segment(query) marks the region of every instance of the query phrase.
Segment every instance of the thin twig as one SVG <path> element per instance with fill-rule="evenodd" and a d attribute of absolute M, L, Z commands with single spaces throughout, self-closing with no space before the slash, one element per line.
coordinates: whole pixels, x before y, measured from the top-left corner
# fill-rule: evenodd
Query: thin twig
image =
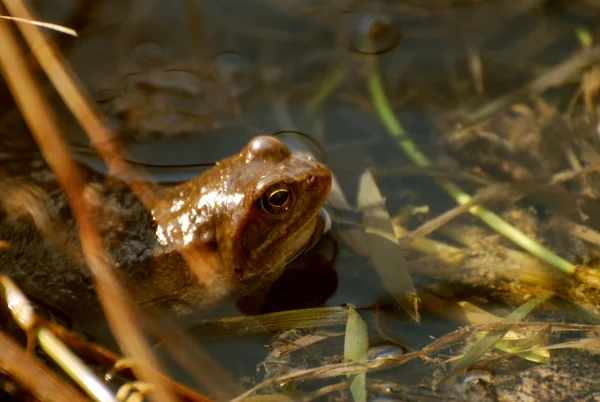
<path fill-rule="evenodd" d="M 372 101 L 378 113 L 390 136 L 394 138 L 399 148 L 418 166 L 431 166 L 430 160 L 409 137 L 396 117 L 385 92 L 375 59 L 371 59 L 371 70 L 368 79 L 369 89 Z M 527 251 L 568 275 L 573 275 L 578 271 L 576 266 L 535 241 L 491 211 L 479 205 L 473 205 L 468 208 L 469 213 L 477 217 L 496 231 Z M 452 182 L 443 179 L 439 185 L 460 205 L 472 203 L 472 197 Z M 595 284 L 582 275 L 581 280 L 586 280 L 590 285 Z M 600 57 L 600 47 L 597 53 Z"/>
<path fill-rule="evenodd" d="M 550 88 L 559 86 L 572 77 L 592 65 L 600 61 L 600 45 L 592 48 L 587 48 L 580 50 L 565 61 L 551 68 L 522 87 L 497 99 L 487 103 L 477 110 L 469 112 L 468 115 L 461 119 L 462 126 L 471 126 L 488 119 L 495 114 L 509 107 L 515 103 L 527 97 L 532 98 L 540 95 Z"/>
<path fill-rule="evenodd" d="M 96 106 L 51 40 L 38 27 L 32 26 L 19 27 L 36 58 L 54 85 L 59 94 L 88 135 L 92 144 L 98 151 L 114 175 L 123 178 L 147 209 L 152 209 L 157 200 L 149 184 L 149 176 L 141 169 L 134 169 L 121 155 L 119 147 L 114 134 L 104 125 Z M 198 248 L 177 249 L 182 255 L 191 271 L 199 281 L 216 293 L 227 294 L 229 285 L 219 278 L 221 272 L 207 254 Z M 12 15 L 24 18 L 35 19 L 32 13 L 23 0 L 4 0 L 9 7 Z M 103 304 L 104 311 L 108 315 L 112 314 L 112 309 Z M 210 367 L 209 362 L 201 362 L 206 367 Z M 232 383 L 230 389 L 236 389 Z M 220 390 L 212 389 L 216 394 Z M 113 321 L 111 325 L 119 325 Z"/>
<path fill-rule="evenodd" d="M 135 370 L 139 378 L 155 385 L 157 389 L 151 396 L 154 401 L 176 401 L 175 397 L 165 386 L 159 374 L 158 365 L 139 328 L 129 297 L 122 289 L 113 271 L 114 265 L 110 256 L 105 250 L 103 241 L 93 221 L 93 212 L 84 195 L 84 183 L 81 177 L 50 111 L 38 84 L 24 60 L 24 56 L 13 33 L 6 22 L 0 21 L 0 62 L 3 74 L 17 104 L 37 143 L 68 197 L 70 207 L 78 223 L 79 233 L 86 262 L 93 273 L 93 280 L 101 303 L 117 339 L 127 354 L 138 361 Z M 6 3 L 13 5 L 20 2 L 7 0 Z M 31 29 L 38 29 L 33 26 L 26 26 Z"/>
<path fill-rule="evenodd" d="M 542 329 L 548 327 L 548 323 L 538 322 L 528 322 L 512 323 L 496 322 L 481 325 L 462 328 L 444 336 L 431 343 L 420 350 L 402 355 L 388 356 L 368 361 L 363 364 L 350 362 L 327 365 L 294 372 L 271 378 L 257 385 L 231 401 L 232 402 L 240 402 L 258 391 L 274 384 L 311 379 L 321 379 L 386 369 L 398 366 L 416 358 L 421 358 L 430 354 L 446 348 L 464 339 L 469 335 L 483 331 L 510 330 L 517 331 L 521 329 Z M 582 332 L 599 330 L 600 326 L 596 325 L 569 324 L 563 323 L 552 323 L 551 332 Z"/>
<path fill-rule="evenodd" d="M 25 351 L 13 340 L 8 336 L 0 331 L 0 368 L 3 372 L 25 387 L 35 398 L 43 401 L 56 402 L 62 402 L 66 401 L 75 402 L 84 402 L 86 399 L 57 375 L 45 367 L 42 363 L 27 355 Z"/>

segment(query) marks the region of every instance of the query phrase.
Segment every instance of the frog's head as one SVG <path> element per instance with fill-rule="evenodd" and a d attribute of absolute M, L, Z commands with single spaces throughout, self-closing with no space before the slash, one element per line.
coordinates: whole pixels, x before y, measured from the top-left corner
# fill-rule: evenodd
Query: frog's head
<path fill-rule="evenodd" d="M 330 171 L 323 165 L 306 155 L 291 152 L 279 139 L 269 136 L 260 136 L 251 140 L 239 155 L 234 156 L 237 162 L 230 165 L 225 192 L 236 195 L 236 202 L 224 206 L 217 233 L 217 240 L 223 263 L 243 282 L 260 282 L 261 277 L 277 278 L 287 263 L 312 245 L 322 234 L 323 228 L 318 213 L 325 202 L 330 191 L 332 180 Z"/>

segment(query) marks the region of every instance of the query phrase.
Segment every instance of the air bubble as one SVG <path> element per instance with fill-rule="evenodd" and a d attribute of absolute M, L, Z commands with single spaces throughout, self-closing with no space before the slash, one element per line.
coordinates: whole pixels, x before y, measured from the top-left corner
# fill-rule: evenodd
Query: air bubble
<path fill-rule="evenodd" d="M 368 352 L 368 356 L 369 360 L 375 360 L 383 358 L 393 357 L 397 356 L 401 356 L 404 354 L 404 350 L 400 347 L 395 345 L 390 345 L 387 344 L 383 345 L 379 345 L 369 348 Z"/>
<path fill-rule="evenodd" d="M 342 18 L 342 24 L 343 34 L 342 38 L 344 46 L 349 50 L 355 53 L 369 55 L 376 55 L 388 52 L 397 47 L 402 38 L 402 29 L 394 23 L 390 17 L 380 14 L 345 13 Z"/>
<path fill-rule="evenodd" d="M 464 375 L 460 376 L 457 381 L 460 383 L 464 384 L 478 382 L 491 383 L 492 381 L 493 374 L 487 370 L 477 369 L 467 371 Z"/>

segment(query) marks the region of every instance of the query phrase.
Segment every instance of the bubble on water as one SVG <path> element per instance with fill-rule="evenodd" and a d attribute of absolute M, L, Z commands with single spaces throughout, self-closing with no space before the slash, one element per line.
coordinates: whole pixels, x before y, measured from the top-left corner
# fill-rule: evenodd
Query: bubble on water
<path fill-rule="evenodd" d="M 477 382 L 491 383 L 492 381 L 493 374 L 486 370 L 479 369 L 475 369 L 467 372 L 458 378 L 457 382 L 464 384 L 470 383 Z"/>
<path fill-rule="evenodd" d="M 225 52 L 216 55 L 213 60 L 214 66 L 215 81 L 233 95 L 241 95 L 246 93 L 252 89 L 256 84 L 257 78 L 253 63 L 247 58 L 235 52 Z"/>
<path fill-rule="evenodd" d="M 374 346 L 369 348 L 368 352 L 368 356 L 369 360 L 374 360 L 378 359 L 398 356 L 402 356 L 405 352 L 401 347 L 395 345 L 386 344 Z"/>
<path fill-rule="evenodd" d="M 399 392 L 402 387 L 400 384 L 392 382 L 372 382 L 370 386 L 375 390 L 384 394 L 395 394 Z"/>
<path fill-rule="evenodd" d="M 342 16 L 342 40 L 345 47 L 349 50 L 355 53 L 369 55 L 376 55 L 388 52 L 397 47 L 402 38 L 402 30 L 389 16 L 381 14 L 357 13 L 344 13 Z"/>

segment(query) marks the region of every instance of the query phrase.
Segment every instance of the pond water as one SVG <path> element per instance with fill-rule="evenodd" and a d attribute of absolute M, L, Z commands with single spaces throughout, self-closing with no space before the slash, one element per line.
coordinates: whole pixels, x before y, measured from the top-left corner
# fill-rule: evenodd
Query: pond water
<path fill-rule="evenodd" d="M 418 325 L 396 303 L 366 251 L 348 243 L 345 230 L 360 227 L 363 217 L 356 207 L 361 174 L 372 168 L 389 214 L 411 230 L 457 205 L 438 185 L 439 178 L 454 180 L 473 194 L 485 184 L 522 183 L 525 188 L 489 207 L 572 263 L 581 263 L 598 251 L 596 245 L 550 224 L 559 218 L 600 230 L 595 196 L 586 197 L 580 186 L 594 188 L 594 178 L 552 192 L 539 183 L 566 169 L 597 162 L 599 143 L 594 119 L 586 119 L 583 98 L 572 103 L 581 82 L 581 69 L 597 65 L 599 56 L 564 76 L 548 73 L 578 56 L 584 47 L 577 33 L 588 32 L 595 38 L 600 5 L 594 1 L 433 0 L 421 1 L 321 1 L 241 0 L 199 1 L 148 0 L 80 2 L 65 0 L 31 2 L 42 20 L 78 28 L 78 39 L 51 34 L 116 133 L 128 158 L 145 164 L 156 182 L 186 181 L 206 167 L 181 166 L 212 163 L 237 152 L 255 135 L 295 130 L 312 136 L 327 150 L 326 163 L 335 175 L 350 205 L 349 211 L 333 208 L 334 227 L 324 240 L 274 286 L 263 309 L 263 313 L 315 307 L 356 306 L 368 324 L 371 343 L 395 352 L 389 341 L 390 337 L 409 350 L 419 350 L 434 340 L 466 324 L 425 308 Z M 492 268 L 513 269 L 493 247 L 518 248 L 464 214 L 445 230 L 430 235 L 455 247 L 464 244 L 473 258 L 444 269 L 441 258 L 405 250 L 407 265 L 418 291 L 426 290 L 452 301 L 467 300 L 502 317 L 535 294 L 532 283 L 516 282 L 514 286 Z M 201 324 L 207 320 L 241 315 L 232 305 L 177 318 L 176 328 L 206 350 L 245 389 L 261 381 L 274 363 L 265 361 L 273 333 L 222 336 L 215 340 Z M 369 97 L 368 79 L 376 67 L 380 71 L 386 95 L 406 133 L 432 162 L 431 168 L 415 168 L 383 125 Z M 76 152 L 89 142 L 56 94 L 48 91 L 69 143 L 75 147 L 77 159 L 100 172 L 107 172 L 101 160 Z M 380 377 L 415 390 L 423 382 L 431 384 L 433 368 L 415 361 Z M 343 337 L 331 337 L 318 352 L 285 362 L 291 369 L 339 361 L 343 355 Z M 22 123 L 12 114 L 2 111 L 0 117 L 2 139 L 11 146 L 30 146 Z M 99 343 L 116 348 L 105 322 L 80 322 L 83 330 Z M 169 371 L 174 378 L 196 388 L 198 384 L 169 358 Z M 387 396 L 418 400 L 438 399 L 438 394 L 406 393 Z M 7 111 L 13 107 L 7 88 L 0 83 L 0 100 Z M 488 389 L 477 391 L 472 400 L 488 400 Z M 345 323 L 324 329 L 343 334 Z M 374 400 L 386 393 L 375 387 L 370 389 Z M 460 390 L 446 395 L 455 401 Z M 600 392 L 597 385 L 585 397 Z M 600 363 L 591 357 L 587 364 Z M 161 345 L 155 348 L 164 357 Z"/>

